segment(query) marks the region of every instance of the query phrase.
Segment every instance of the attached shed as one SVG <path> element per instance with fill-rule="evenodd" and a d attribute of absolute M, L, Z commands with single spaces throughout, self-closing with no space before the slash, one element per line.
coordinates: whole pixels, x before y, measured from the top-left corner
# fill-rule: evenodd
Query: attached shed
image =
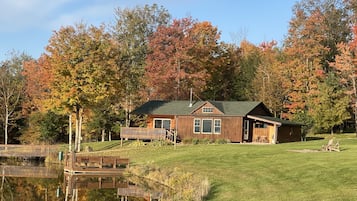
<path fill-rule="evenodd" d="M 198 101 L 194 102 L 186 101 L 149 101 L 144 104 L 132 112 L 135 114 L 143 114 L 147 115 L 147 128 L 159 128 L 176 131 L 179 139 L 209 139 L 213 140 L 222 139 L 229 140 L 232 142 L 252 142 L 271 143 L 301 141 L 301 124 L 272 117 L 272 115 L 267 108 L 262 102 L 246 101 Z"/>

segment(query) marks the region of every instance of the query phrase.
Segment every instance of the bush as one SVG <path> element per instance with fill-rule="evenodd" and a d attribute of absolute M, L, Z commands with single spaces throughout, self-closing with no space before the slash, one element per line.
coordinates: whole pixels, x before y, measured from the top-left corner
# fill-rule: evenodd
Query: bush
<path fill-rule="evenodd" d="M 199 144 L 199 139 L 195 138 L 192 139 L 192 144 L 195 145 Z"/>
<path fill-rule="evenodd" d="M 227 144 L 227 140 L 225 139 L 216 139 L 215 143 L 218 144 Z"/>

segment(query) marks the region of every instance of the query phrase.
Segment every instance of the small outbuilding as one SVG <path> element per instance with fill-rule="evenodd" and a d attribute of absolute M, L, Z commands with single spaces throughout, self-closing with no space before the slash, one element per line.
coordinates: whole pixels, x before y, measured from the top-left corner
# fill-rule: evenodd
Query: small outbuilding
<path fill-rule="evenodd" d="M 222 139 L 237 143 L 248 142 L 270 143 L 273 144 L 285 142 L 301 141 L 301 128 L 302 124 L 276 118 L 274 118 L 269 110 L 262 102 L 246 101 L 198 101 L 194 102 L 186 101 L 161 101 L 156 100 L 152 101 L 148 101 L 132 112 L 135 114 L 147 115 L 147 128 L 158 133 L 163 134 L 163 132 L 158 132 L 157 128 L 172 133 L 176 133 L 178 138 L 182 140 L 187 139 L 208 139 L 213 140 Z M 122 134 L 127 136 L 132 131 L 128 128 Z"/>

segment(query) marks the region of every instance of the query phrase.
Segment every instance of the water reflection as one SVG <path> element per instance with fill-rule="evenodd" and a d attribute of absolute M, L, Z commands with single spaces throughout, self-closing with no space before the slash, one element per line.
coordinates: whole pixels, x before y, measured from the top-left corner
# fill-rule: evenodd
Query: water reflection
<path fill-rule="evenodd" d="M 70 201 L 99 201 L 103 200 L 136 201 L 144 201 L 167 200 L 173 195 L 170 189 L 156 183 L 139 178 L 133 177 L 128 178 L 123 175 L 107 175 L 103 176 L 87 175 L 73 175 L 63 172 L 63 167 L 58 165 L 50 166 L 46 166 L 42 162 L 34 165 L 33 163 L 21 162 L 20 164 L 4 163 L 0 165 L 1 180 L 0 193 L 0 201 L 10 201 L 14 200 L 19 201 L 40 201 L 38 200 L 51 201 L 61 200 Z"/>

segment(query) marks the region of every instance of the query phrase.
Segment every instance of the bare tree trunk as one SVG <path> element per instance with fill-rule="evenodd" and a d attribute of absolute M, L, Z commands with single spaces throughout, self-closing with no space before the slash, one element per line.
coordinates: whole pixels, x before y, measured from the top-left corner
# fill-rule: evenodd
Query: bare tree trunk
<path fill-rule="evenodd" d="M 72 152 L 72 114 L 70 114 L 69 117 L 69 132 L 68 130 L 69 134 L 69 152 Z"/>
<path fill-rule="evenodd" d="M 5 116 L 4 129 L 5 135 L 4 144 L 7 145 L 8 143 L 8 129 L 9 119 L 8 108 L 6 104 L 5 109 Z M 7 147 L 6 148 L 7 150 Z"/>
<path fill-rule="evenodd" d="M 82 134 L 82 130 L 83 114 L 83 110 L 84 109 L 80 108 L 79 115 L 79 123 L 78 128 L 79 126 L 78 133 L 78 152 L 82 151 L 81 150 L 81 146 Z"/>
<path fill-rule="evenodd" d="M 106 130 L 102 129 L 101 140 L 103 143 L 105 140 L 105 131 Z"/>
<path fill-rule="evenodd" d="M 355 101 L 354 108 L 354 112 L 355 126 L 356 138 L 357 136 L 357 101 Z"/>
<path fill-rule="evenodd" d="M 78 149 L 79 131 L 79 108 L 80 107 L 76 106 L 76 114 L 75 118 L 76 116 L 75 121 L 76 126 L 75 129 L 75 140 L 74 151 L 76 152 Z"/>
<path fill-rule="evenodd" d="M 108 141 L 111 141 L 111 131 L 109 131 L 108 137 Z"/>
<path fill-rule="evenodd" d="M 356 79 L 354 78 L 352 78 L 352 82 L 353 92 L 354 95 L 353 100 L 354 102 L 353 107 L 355 122 L 355 126 L 356 138 L 357 136 L 357 99 L 356 101 L 357 96 L 357 92 Z"/>

